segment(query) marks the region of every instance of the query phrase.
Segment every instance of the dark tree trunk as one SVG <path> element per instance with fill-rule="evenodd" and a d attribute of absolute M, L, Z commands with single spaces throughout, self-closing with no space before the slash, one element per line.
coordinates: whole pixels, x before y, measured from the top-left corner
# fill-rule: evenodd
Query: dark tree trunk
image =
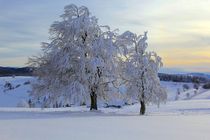
<path fill-rule="evenodd" d="M 91 101 L 91 105 L 90 110 L 97 110 L 97 96 L 96 92 L 98 88 L 98 84 L 100 83 L 94 83 L 94 84 L 91 89 L 91 95 L 90 93 Z M 100 68 L 101 67 L 97 67 L 97 70 L 95 76 L 95 77 L 99 76 L 97 77 L 100 78 L 102 74 L 102 72 Z"/>
<path fill-rule="evenodd" d="M 141 107 L 140 108 L 140 115 L 144 115 L 146 110 L 145 99 L 145 92 L 144 81 L 143 77 L 144 79 L 144 70 L 141 75 L 142 88 L 142 92 L 140 102 Z"/>
<path fill-rule="evenodd" d="M 146 110 L 145 102 L 144 101 L 140 101 L 140 106 L 141 104 L 140 111 L 140 115 L 144 115 Z"/>
<path fill-rule="evenodd" d="M 91 103 L 90 110 L 97 110 L 97 94 L 96 96 L 95 92 L 92 92 L 90 96 L 91 100 Z"/>

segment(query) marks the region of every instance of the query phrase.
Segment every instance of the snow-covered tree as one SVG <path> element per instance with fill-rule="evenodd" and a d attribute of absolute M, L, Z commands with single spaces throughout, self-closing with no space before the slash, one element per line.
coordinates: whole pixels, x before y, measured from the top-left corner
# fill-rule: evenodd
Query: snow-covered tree
<path fill-rule="evenodd" d="M 65 104 L 77 103 L 81 104 L 90 101 L 91 105 L 90 109 L 97 109 L 97 97 L 106 98 L 108 89 L 110 83 L 114 82 L 115 65 L 116 57 L 115 57 L 117 49 L 114 44 L 115 33 L 111 31 L 108 26 L 99 26 L 96 17 L 90 15 L 89 11 L 85 6 L 79 7 L 72 4 L 65 7 L 63 16 L 61 14 L 62 21 L 57 21 L 53 23 L 50 29 L 51 37 L 50 35 L 51 43 L 42 43 L 43 51 L 42 56 L 31 58 L 30 62 L 32 66 L 36 67 L 37 82 L 33 84 L 32 95 L 35 99 L 44 100 L 45 106 L 52 106 L 52 104 L 57 104 L 61 102 Z"/>
<path fill-rule="evenodd" d="M 147 33 L 146 31 L 144 35 L 137 35 L 129 31 L 127 31 L 118 37 L 116 44 L 120 47 L 122 51 L 121 56 L 122 59 L 120 64 L 121 68 L 121 76 L 122 80 L 126 86 L 127 88 L 127 94 L 131 97 L 129 98 L 137 99 L 140 103 L 141 107 L 140 108 L 140 113 L 141 115 L 145 114 L 146 106 L 147 103 L 154 103 L 158 105 L 159 105 L 159 103 L 166 100 L 167 96 L 166 91 L 161 87 L 159 78 L 158 77 L 158 71 L 159 69 L 162 65 L 161 58 L 154 52 L 147 52 L 146 49 L 148 45 L 146 41 L 147 39 Z"/>

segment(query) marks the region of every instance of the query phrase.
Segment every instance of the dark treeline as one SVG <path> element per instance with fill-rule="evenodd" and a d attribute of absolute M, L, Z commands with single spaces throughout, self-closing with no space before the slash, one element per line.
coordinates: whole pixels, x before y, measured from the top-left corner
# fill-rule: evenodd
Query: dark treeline
<path fill-rule="evenodd" d="M 181 82 L 196 83 L 206 83 L 210 81 L 210 79 L 205 77 L 197 76 L 190 75 L 186 74 L 169 74 L 159 73 L 158 75 L 161 81 L 168 81 L 177 82 Z"/>
<path fill-rule="evenodd" d="M 17 68 L 9 67 L 0 67 L 0 77 L 9 76 L 32 76 L 33 72 L 32 68 L 28 67 Z"/>
<path fill-rule="evenodd" d="M 159 73 L 158 75 L 161 81 L 165 81 L 182 82 L 201 83 L 205 83 L 210 82 L 210 79 L 205 77 L 199 76 L 194 76 L 186 74 L 169 74 Z M 33 69 L 29 67 L 16 68 L 10 67 L 0 67 L 0 77 L 7 76 L 33 76 Z"/>

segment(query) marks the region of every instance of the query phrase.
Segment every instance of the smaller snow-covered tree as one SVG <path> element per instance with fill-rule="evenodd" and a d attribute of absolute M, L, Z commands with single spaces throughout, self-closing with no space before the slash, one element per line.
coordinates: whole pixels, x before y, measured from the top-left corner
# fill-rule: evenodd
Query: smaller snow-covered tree
<path fill-rule="evenodd" d="M 159 78 L 158 77 L 158 71 L 159 69 L 162 65 L 161 58 L 154 52 L 146 52 L 147 44 L 146 39 L 147 41 L 147 32 L 143 35 L 139 35 L 139 36 L 129 31 L 127 31 L 118 37 L 117 42 L 118 46 L 123 50 L 122 53 L 122 61 L 120 62 L 121 70 L 121 77 L 123 81 L 124 81 L 127 88 L 127 94 L 132 98 L 137 99 L 140 103 L 141 107 L 140 108 L 140 114 L 143 115 L 145 114 L 146 106 L 147 103 L 154 103 L 158 105 L 160 104 L 158 103 L 165 101 L 167 97 L 166 91 L 161 87 Z"/>

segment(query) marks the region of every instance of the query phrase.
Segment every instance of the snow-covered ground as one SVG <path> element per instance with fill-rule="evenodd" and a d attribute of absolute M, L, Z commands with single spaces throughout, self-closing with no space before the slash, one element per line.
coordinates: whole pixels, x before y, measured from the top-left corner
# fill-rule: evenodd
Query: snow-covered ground
<path fill-rule="evenodd" d="M 30 77 L 18 76 L 20 77 L 0 77 L 0 107 L 15 107 L 20 103 L 29 99 L 29 92 L 27 92 L 31 89 L 30 84 L 27 84 L 26 82 L 34 80 L 34 78 Z M 6 90 L 4 87 L 4 86 L 6 82 L 7 82 L 11 83 L 14 88 L 15 89 L 10 90 Z M 19 85 L 19 87 L 15 87 Z"/>
<path fill-rule="evenodd" d="M 146 116 L 142 117 L 136 116 L 94 116 L 96 115 L 88 117 L 87 116 L 81 117 L 71 117 L 53 118 L 47 119 L 43 118 L 31 119 L 20 119 L 8 120 L 0 121 L 0 134 L 1 140 L 142 140 L 195 140 L 209 140 L 210 136 L 209 132 L 210 128 L 209 121 L 210 123 L 210 116 Z"/>
<path fill-rule="evenodd" d="M 114 108 L 99 108 L 99 111 L 94 112 L 90 112 L 88 107 L 84 106 L 65 108 L 49 108 L 45 109 L 37 108 L 16 108 L 17 104 L 23 100 L 29 100 L 29 95 L 28 90 L 30 90 L 30 84 L 24 84 L 25 82 L 35 80 L 31 77 L 18 77 L 14 78 L 2 77 L 0 80 L 0 140 L 99 140 L 140 140 L 138 139 L 147 140 L 199 140 L 197 139 L 206 140 L 210 140 L 210 134 L 210 91 L 208 90 L 199 89 L 195 95 L 192 84 L 188 84 L 191 88 L 187 91 L 182 91 L 182 85 L 186 83 L 162 82 L 161 84 L 166 87 L 168 94 L 168 102 L 165 104 L 161 104 L 159 108 L 154 105 L 147 105 L 147 112 L 145 116 L 138 116 L 139 108 L 139 104 L 136 104 L 128 106 L 124 106 L 120 109 Z M 6 81 L 11 82 L 13 86 L 21 85 L 13 90 L 5 91 L 4 85 Z M 173 100 L 175 99 L 178 87 L 181 91 L 179 100 Z M 190 98 L 186 99 L 186 93 L 190 92 Z"/>
<path fill-rule="evenodd" d="M 158 110 L 156 106 L 149 106 L 148 111 L 146 116 L 138 116 L 139 105 L 126 106 L 121 109 L 102 108 L 97 112 L 91 112 L 85 107 L 77 107 L 54 109 L 44 109 L 14 108 L 0 108 L 0 139 L 3 140 L 99 140 L 137 140 L 141 139 L 146 140 L 199 140 L 197 139 L 206 140 L 210 140 L 210 134 L 209 132 L 210 128 L 210 100 L 187 100 L 185 101 L 180 101 L 170 102 L 165 105 L 160 106 Z"/>

